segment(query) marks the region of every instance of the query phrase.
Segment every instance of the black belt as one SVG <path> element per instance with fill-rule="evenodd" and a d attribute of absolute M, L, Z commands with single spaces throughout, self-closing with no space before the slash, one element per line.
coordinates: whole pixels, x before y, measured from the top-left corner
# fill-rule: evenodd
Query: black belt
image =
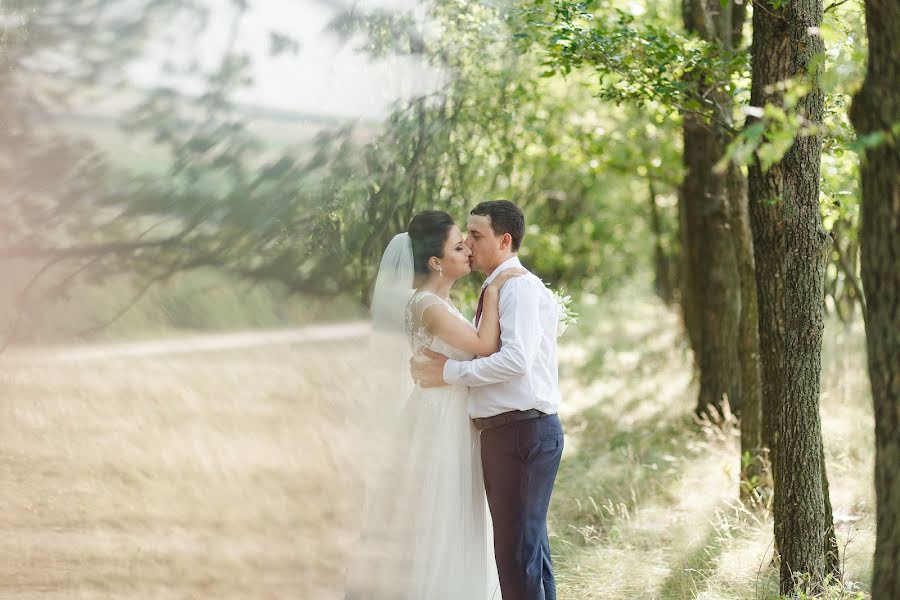
<path fill-rule="evenodd" d="M 495 428 L 511 423 L 538 418 L 547 414 L 535 409 L 530 409 L 523 411 L 512 411 L 506 412 L 490 417 L 472 419 L 475 426 L 479 431 L 489 430 Z"/>

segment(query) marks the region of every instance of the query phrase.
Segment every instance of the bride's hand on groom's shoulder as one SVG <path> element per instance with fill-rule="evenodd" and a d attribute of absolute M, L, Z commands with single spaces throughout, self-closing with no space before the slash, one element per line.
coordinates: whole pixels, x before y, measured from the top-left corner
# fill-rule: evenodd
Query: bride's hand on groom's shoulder
<path fill-rule="evenodd" d="M 410 373 L 414 382 L 417 385 L 423 388 L 439 387 L 446 385 L 443 376 L 444 366 L 448 359 L 445 355 L 434 352 L 424 347 L 420 354 L 413 356 L 410 360 Z"/>
<path fill-rule="evenodd" d="M 490 285 L 489 288 L 493 288 L 498 292 L 506 282 L 513 278 L 520 277 L 528 273 L 528 271 L 523 268 L 518 268 L 507 269 L 500 273 Z"/>

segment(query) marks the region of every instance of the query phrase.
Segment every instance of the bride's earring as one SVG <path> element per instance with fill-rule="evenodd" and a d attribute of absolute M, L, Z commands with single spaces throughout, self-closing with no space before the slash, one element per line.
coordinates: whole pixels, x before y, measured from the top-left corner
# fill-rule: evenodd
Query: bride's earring
<path fill-rule="evenodd" d="M 443 272 L 442 265 L 439 265 L 439 273 L 440 277 L 443 277 Z"/>

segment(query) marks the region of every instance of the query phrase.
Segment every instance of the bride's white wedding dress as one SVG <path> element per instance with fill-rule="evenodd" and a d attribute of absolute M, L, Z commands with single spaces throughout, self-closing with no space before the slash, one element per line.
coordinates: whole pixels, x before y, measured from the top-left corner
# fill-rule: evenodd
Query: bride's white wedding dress
<path fill-rule="evenodd" d="M 386 600 L 501 600 L 492 544 L 491 526 L 482 476 L 479 439 L 466 409 L 468 387 L 448 386 L 425 389 L 415 386 L 402 407 L 394 435 L 400 437 L 402 456 L 376 481 L 376 506 L 368 512 L 379 527 L 370 527 L 362 543 L 380 548 L 381 556 L 370 562 L 365 579 L 349 597 Z M 404 319 L 407 339 L 414 357 L 425 347 L 457 360 L 471 360 L 474 355 L 460 350 L 429 334 L 421 321 L 425 310 L 434 306 L 452 313 L 468 326 L 473 327 L 457 309 L 435 294 L 423 291 L 415 293 L 407 305 Z"/>

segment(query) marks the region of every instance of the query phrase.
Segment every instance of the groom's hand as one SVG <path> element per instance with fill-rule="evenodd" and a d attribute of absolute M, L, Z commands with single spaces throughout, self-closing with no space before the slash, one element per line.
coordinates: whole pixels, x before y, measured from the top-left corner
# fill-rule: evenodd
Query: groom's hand
<path fill-rule="evenodd" d="M 437 353 L 427 349 L 423 349 L 422 354 L 430 359 L 426 361 L 416 360 L 415 356 L 410 362 L 410 370 L 413 381 L 421 387 L 426 388 L 438 387 L 446 385 L 443 376 L 444 366 L 448 359 L 445 355 Z"/>

